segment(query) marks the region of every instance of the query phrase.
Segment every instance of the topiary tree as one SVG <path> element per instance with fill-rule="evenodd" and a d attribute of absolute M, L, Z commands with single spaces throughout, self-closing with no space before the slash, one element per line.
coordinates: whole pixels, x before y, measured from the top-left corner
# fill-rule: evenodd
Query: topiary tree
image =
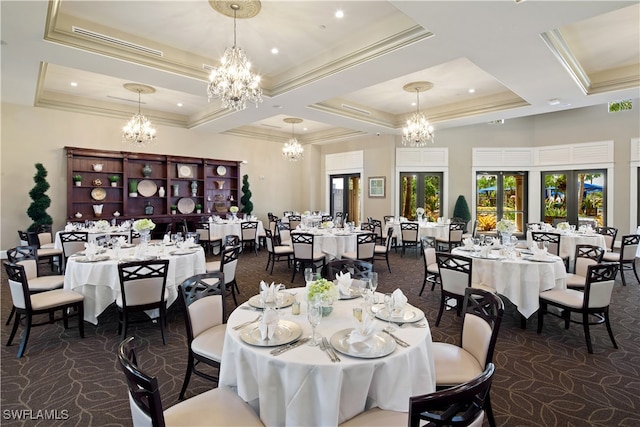
<path fill-rule="evenodd" d="M 471 216 L 469 208 L 465 198 L 463 195 L 459 195 L 454 208 L 453 217 L 457 219 L 460 219 L 467 223 L 471 220 Z M 466 225 L 465 228 L 466 230 Z"/>
<path fill-rule="evenodd" d="M 253 204 L 250 199 L 252 194 L 249 188 L 248 174 L 245 174 L 243 177 L 242 194 L 241 201 L 242 207 L 241 212 L 247 215 L 251 215 L 253 208 Z"/>
<path fill-rule="evenodd" d="M 27 214 L 34 222 L 29 226 L 28 231 L 36 231 L 43 225 L 51 225 L 53 221 L 50 215 L 48 215 L 46 211 L 51 205 L 51 200 L 45 193 L 50 188 L 50 184 L 46 181 L 47 171 L 41 163 L 37 163 L 35 166 L 37 171 L 34 177 L 35 186 L 30 190 L 29 194 L 33 201 L 32 202 L 27 210 Z"/>

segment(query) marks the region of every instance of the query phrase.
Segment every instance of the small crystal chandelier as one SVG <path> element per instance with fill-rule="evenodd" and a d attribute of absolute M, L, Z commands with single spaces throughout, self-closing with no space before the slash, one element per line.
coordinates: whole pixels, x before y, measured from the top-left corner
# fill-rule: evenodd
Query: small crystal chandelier
<path fill-rule="evenodd" d="M 430 82 L 414 82 L 407 84 L 402 88 L 406 91 L 416 93 L 417 102 L 416 112 L 407 120 L 406 127 L 403 128 L 402 144 L 411 146 L 412 147 L 422 147 L 426 146 L 428 142 L 434 143 L 434 130 L 427 119 L 424 114 L 420 113 L 419 102 L 419 94 L 432 88 L 433 84 Z"/>
<path fill-rule="evenodd" d="M 296 118 L 285 118 L 283 121 L 287 123 L 291 123 L 292 127 L 292 136 L 285 144 L 282 149 L 282 153 L 285 158 L 290 161 L 298 161 L 303 157 L 304 153 L 304 149 L 295 137 L 294 130 L 294 125 L 303 121 L 302 119 Z"/>
<path fill-rule="evenodd" d="M 146 94 L 155 92 L 155 88 L 145 85 L 133 83 L 127 83 L 123 87 L 130 91 L 138 93 L 138 113 L 134 115 L 128 123 L 123 128 L 122 143 L 130 143 L 137 147 L 143 147 L 149 144 L 155 137 L 156 130 L 152 126 L 151 122 L 143 115 L 141 114 L 140 107 L 141 103 L 140 96 L 142 92 Z"/>
<path fill-rule="evenodd" d="M 233 13 L 234 24 L 233 31 L 233 47 L 226 48 L 219 67 L 212 70 L 209 79 L 207 90 L 208 100 L 215 98 L 221 99 L 223 107 L 240 111 L 245 109 L 247 101 L 253 103 L 257 106 L 262 101 L 262 89 L 260 85 L 260 77 L 250 71 L 251 65 L 243 50 L 236 45 L 236 21 L 239 10 L 242 18 L 254 17 L 260 11 L 260 2 L 249 1 L 240 3 L 217 1 L 210 0 L 210 3 L 214 9 L 230 17 L 229 7 Z"/>

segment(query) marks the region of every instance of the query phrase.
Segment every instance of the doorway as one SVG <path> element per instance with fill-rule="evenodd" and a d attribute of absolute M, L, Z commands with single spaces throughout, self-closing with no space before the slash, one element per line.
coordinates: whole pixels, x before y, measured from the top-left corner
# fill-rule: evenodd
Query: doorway
<path fill-rule="evenodd" d="M 436 221 L 440 215 L 440 207 L 441 205 L 443 174 L 438 172 L 402 172 L 400 175 L 400 216 L 406 217 L 410 220 L 416 220 L 416 209 L 420 207 L 424 209 L 424 217 L 430 221 Z"/>
<path fill-rule="evenodd" d="M 348 214 L 348 221 L 354 222 L 356 226 L 360 224 L 361 218 L 361 208 L 360 204 L 361 196 L 361 180 L 359 172 L 358 174 L 350 174 L 330 175 L 330 214 L 336 219 L 336 213 L 341 212 L 343 215 Z"/>
<path fill-rule="evenodd" d="M 563 221 L 576 225 L 589 223 L 600 226 L 606 223 L 606 170 L 582 170 L 551 172 L 542 172 L 542 197 L 544 201 L 542 214 L 544 221 L 553 225 Z"/>

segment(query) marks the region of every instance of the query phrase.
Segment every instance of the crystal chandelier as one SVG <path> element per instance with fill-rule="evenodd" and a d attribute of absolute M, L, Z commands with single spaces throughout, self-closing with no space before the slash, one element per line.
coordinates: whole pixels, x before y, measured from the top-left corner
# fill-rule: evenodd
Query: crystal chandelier
<path fill-rule="evenodd" d="M 260 77 L 250 71 L 251 65 L 243 50 L 236 45 L 236 22 L 238 11 L 243 12 L 241 16 L 245 18 L 254 16 L 260 11 L 259 2 L 244 2 L 240 3 L 211 1 L 212 6 L 218 11 L 229 17 L 230 13 L 227 7 L 233 11 L 234 24 L 233 31 L 233 47 L 226 48 L 219 67 L 212 70 L 209 79 L 210 81 L 207 88 L 208 100 L 215 98 L 221 99 L 223 107 L 233 109 L 237 111 L 244 110 L 248 101 L 257 105 L 262 101 L 262 89 L 260 85 Z"/>
<path fill-rule="evenodd" d="M 426 91 L 432 88 L 433 84 L 429 82 L 415 82 L 407 84 L 402 88 L 406 91 L 416 93 L 417 102 L 416 112 L 407 120 L 406 125 L 403 130 L 402 144 L 411 146 L 412 147 L 422 147 L 426 146 L 428 142 L 434 143 L 434 130 L 427 119 L 424 114 L 420 113 L 419 102 L 419 96 L 420 92 Z"/>
<path fill-rule="evenodd" d="M 146 94 L 155 92 L 155 88 L 145 85 L 133 83 L 128 83 L 123 86 L 124 88 L 130 91 L 138 93 L 138 113 L 133 116 L 123 128 L 122 143 L 130 143 L 137 147 L 142 147 L 148 145 L 155 137 L 156 130 L 152 126 L 150 121 L 143 115 L 141 113 L 140 109 L 141 101 L 140 97 L 142 92 Z"/>
<path fill-rule="evenodd" d="M 285 118 L 283 121 L 287 123 L 291 123 L 292 127 L 292 136 L 285 144 L 282 149 L 282 153 L 285 158 L 290 161 L 298 161 L 303 157 L 304 153 L 304 149 L 295 137 L 294 130 L 294 125 L 303 121 L 302 119 L 296 118 Z"/>

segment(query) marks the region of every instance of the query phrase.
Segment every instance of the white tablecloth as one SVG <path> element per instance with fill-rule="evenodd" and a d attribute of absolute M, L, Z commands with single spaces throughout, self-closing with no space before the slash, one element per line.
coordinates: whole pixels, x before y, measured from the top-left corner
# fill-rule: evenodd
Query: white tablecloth
<path fill-rule="evenodd" d="M 419 235 L 419 239 L 423 237 L 446 238 L 448 237 L 449 227 L 447 224 L 439 224 L 431 222 L 424 222 L 420 223 L 418 231 Z M 385 230 L 383 235 L 386 236 L 390 227 L 394 228 L 393 235 L 397 240 L 398 244 L 402 244 L 402 239 L 401 228 L 399 223 L 391 223 L 387 222 L 385 226 Z"/>
<path fill-rule="evenodd" d="M 321 229 L 308 229 L 301 232 L 314 234 L 314 252 L 322 252 L 326 254 L 327 261 L 337 258 L 341 258 L 344 253 L 349 252 L 355 252 L 357 247 L 357 232 L 352 233 L 343 229 L 329 229 L 325 230 Z"/>
<path fill-rule="evenodd" d="M 115 301 L 120 292 L 120 287 L 118 269 L 118 261 L 113 251 L 109 250 L 105 254 L 110 256 L 110 260 L 98 262 L 77 262 L 74 256 L 69 257 L 66 267 L 64 281 L 64 289 L 70 289 L 85 295 L 84 306 L 84 320 L 94 324 L 98 323 L 97 317 L 111 304 Z M 169 264 L 166 287 L 168 291 L 168 306 L 177 300 L 177 286 L 192 275 L 205 273 L 205 256 L 202 247 L 197 247 L 194 254 L 170 256 L 169 252 L 175 250 L 175 246 L 167 246 L 164 250 L 163 258 L 169 259 Z M 149 245 L 149 255 L 157 255 L 160 246 Z M 120 253 L 121 258 L 134 254 L 133 249 L 122 249 Z"/>
<path fill-rule="evenodd" d="M 210 222 L 211 228 L 211 238 L 217 238 L 224 239 L 228 235 L 236 235 L 242 238 L 241 225 L 241 221 L 230 221 L 224 220 L 220 222 Z M 256 234 L 256 243 L 260 242 L 259 241 L 259 235 L 264 235 L 264 227 L 262 221 L 258 220 L 258 226 Z"/>
<path fill-rule="evenodd" d="M 367 409 L 377 406 L 383 409 L 408 412 L 409 397 L 435 391 L 435 370 L 432 353 L 430 328 L 396 328 L 395 334 L 410 344 L 408 348 L 397 347 L 391 355 L 375 359 L 361 359 L 339 354 L 341 362 L 333 363 L 319 347 L 311 347 L 306 344 L 277 356 L 272 356 L 269 348 L 247 345 L 240 337 L 241 331 L 233 331 L 233 326 L 255 318 L 256 311 L 237 309 L 229 316 L 220 373 L 220 384 L 235 388 L 239 396 L 259 411 L 260 417 L 266 426 L 335 426 Z M 333 333 L 352 326 L 352 307 L 363 305 L 363 299 L 335 301 L 333 311 L 328 317 L 324 317 L 317 329 L 317 333 L 330 339 Z M 310 336 L 311 328 L 306 317 L 306 305 L 301 303 L 301 315 L 293 316 L 290 308 L 282 309 L 282 319 L 296 321 L 302 328 L 304 336 Z M 304 288 L 294 289 L 299 301 L 304 301 Z M 382 329 L 386 323 L 376 319 L 377 328 Z"/>
<path fill-rule="evenodd" d="M 129 240 L 130 230 L 122 230 L 117 227 L 113 227 L 108 230 L 104 231 L 90 230 L 75 230 L 78 231 L 88 231 L 88 242 L 94 242 L 97 237 L 105 235 L 120 236 L 127 236 L 127 241 Z M 62 250 L 62 244 L 60 236 L 61 231 L 57 231 L 55 235 L 54 246 L 55 249 Z"/>
<path fill-rule="evenodd" d="M 575 256 L 575 246 L 578 244 L 585 244 L 598 246 L 606 249 L 606 243 L 603 235 L 595 233 L 589 235 L 581 233 L 569 233 L 563 234 L 563 232 L 555 231 L 554 232 L 561 234 L 560 243 L 560 257 L 564 258 L 568 257 L 570 266 L 572 268 Z M 531 231 L 527 231 L 527 245 L 530 247 L 533 243 L 531 235 Z"/>
<path fill-rule="evenodd" d="M 474 257 L 472 263 L 472 283 L 478 283 L 495 289 L 497 293 L 506 297 L 514 304 L 525 318 L 529 317 L 539 309 L 539 293 L 551 289 L 566 289 L 566 280 L 567 274 L 563 261 L 558 257 L 554 263 L 530 261 L 518 256 L 514 260 L 498 259 L 486 259 Z M 470 253 L 460 248 L 452 249 L 453 254 L 465 256 L 470 256 Z"/>

